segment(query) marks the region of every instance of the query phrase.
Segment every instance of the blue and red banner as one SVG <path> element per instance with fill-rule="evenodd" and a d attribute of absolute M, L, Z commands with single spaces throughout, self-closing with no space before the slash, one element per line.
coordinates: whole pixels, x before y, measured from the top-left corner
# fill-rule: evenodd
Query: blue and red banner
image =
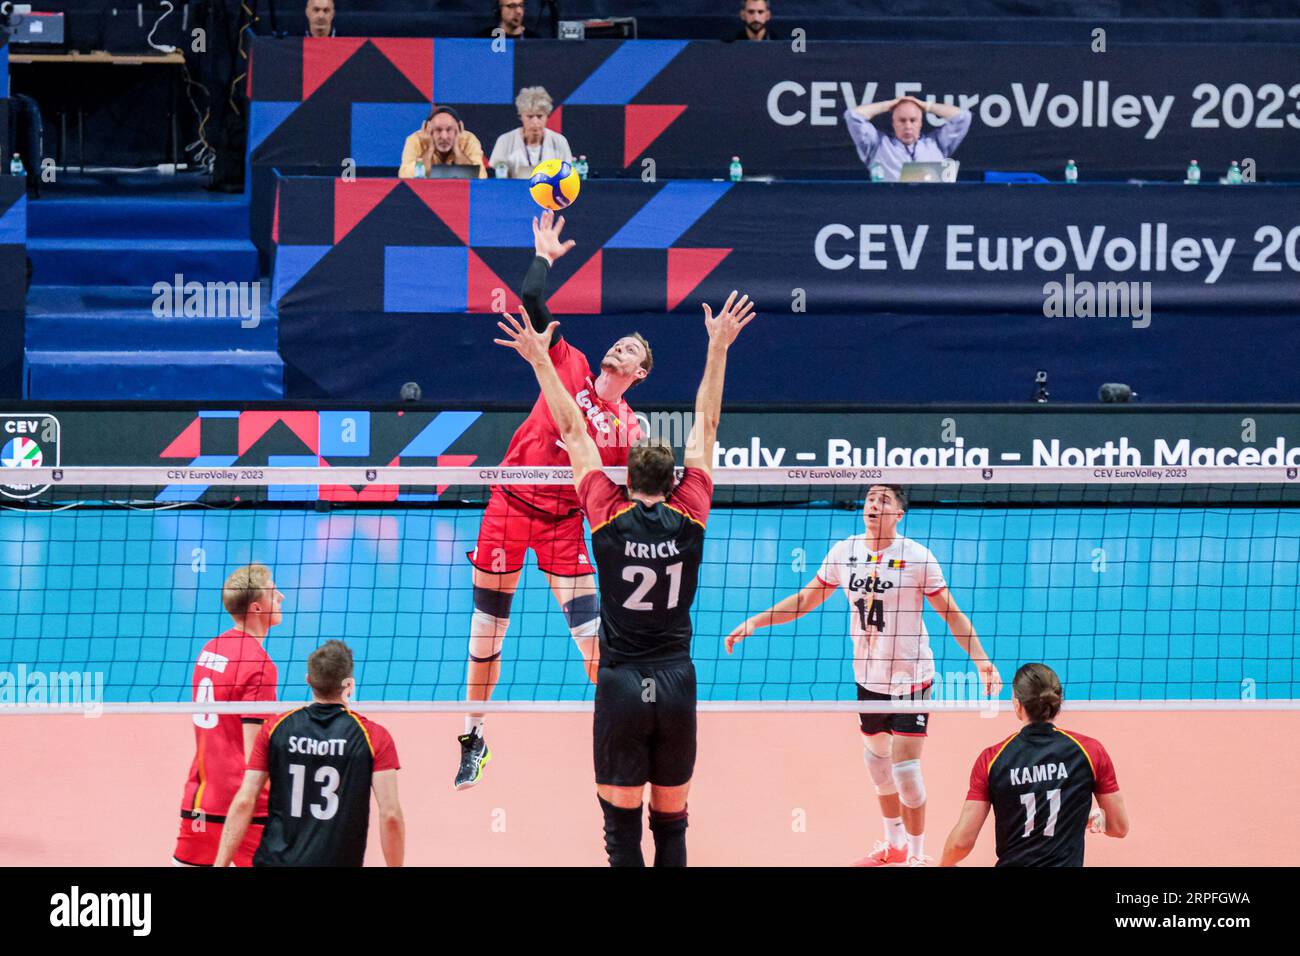
<path fill-rule="evenodd" d="M 1085 179 L 1180 178 L 1191 158 L 1216 175 L 1232 160 L 1253 159 L 1262 181 L 1300 178 L 1300 156 L 1294 146 L 1300 126 L 1300 70 L 1291 44 L 1133 44 L 1114 34 L 1099 44 L 1087 22 L 1062 27 L 1059 43 L 874 43 L 817 41 L 727 45 L 703 41 L 541 42 L 402 38 L 256 39 L 249 85 L 252 104 L 249 144 L 253 166 L 312 167 L 336 173 L 347 159 L 362 167 L 397 167 L 404 138 L 427 116 L 430 102 L 455 106 L 489 151 L 497 136 L 518 126 L 513 98 L 525 86 L 544 85 L 558 107 L 549 120 L 602 177 L 641 176 L 643 159 L 653 159 L 660 178 L 709 178 L 723 176 L 734 153 L 751 175 L 866 178 L 846 130 L 842 113 L 855 106 L 907 94 L 953 103 L 974 113 L 973 127 L 956 154 L 966 170 L 1032 170 L 1058 177 L 1067 159 L 1076 159 Z"/>
<path fill-rule="evenodd" d="M 803 183 L 766 184 L 687 181 L 647 182 L 589 182 L 568 214 L 565 235 L 578 243 L 552 272 L 550 308 L 558 314 L 672 313 L 743 288 L 768 309 L 797 314 L 859 314 L 897 311 L 986 313 L 1021 310 L 1042 315 L 1049 283 L 1146 282 L 1152 313 L 1293 311 L 1300 298 L 1300 214 L 1290 206 L 1291 187 L 982 185 Z M 533 243 L 530 220 L 539 213 L 523 182 L 302 178 L 282 179 L 275 225 L 277 248 L 272 294 L 282 313 L 491 313 L 518 307 L 516 284 L 528 263 Z"/>
<path fill-rule="evenodd" d="M 275 175 L 393 174 L 405 139 L 427 117 L 431 102 L 455 107 L 489 153 L 497 137 L 519 126 L 513 100 L 521 87 L 544 85 L 557 105 L 548 123 L 586 157 L 595 178 L 725 178 L 732 155 L 740 156 L 746 175 L 784 179 L 864 179 L 868 176 L 845 127 L 846 109 L 907 94 L 964 107 L 974 116 L 970 131 L 956 152 L 963 179 L 979 179 L 987 171 L 1034 172 L 1059 181 L 1067 160 L 1074 159 L 1085 183 L 1143 178 L 1180 182 L 1191 159 L 1198 161 L 1207 181 L 1215 181 L 1236 160 L 1260 183 L 1300 180 L 1300 61 L 1292 44 L 1134 44 L 1113 28 L 1101 45 L 1085 21 L 1062 27 L 1059 42 L 980 43 L 827 42 L 724 43 L 664 40 L 589 42 L 393 38 L 259 39 L 253 43 L 249 143 L 255 238 L 267 251 Z M 930 132 L 942 121 L 927 118 Z"/>
<path fill-rule="evenodd" d="M 1290 364 L 1300 342 L 1294 303 L 1300 300 L 1300 226 L 1286 187 L 912 185 L 828 183 L 588 182 L 569 215 L 565 235 L 578 243 L 551 271 L 549 304 L 572 341 L 591 352 L 634 329 L 647 334 L 656 351 L 656 373 L 637 391 L 640 399 L 689 402 L 696 386 L 703 344 L 699 302 L 719 303 L 735 288 L 756 299 L 763 318 L 733 359 L 732 399 L 775 403 L 1017 400 L 1032 395 L 1035 370 L 1048 369 L 1055 387 L 1080 398 L 1107 381 L 1129 381 L 1148 401 L 1289 401 L 1300 397 Z M 289 395 L 300 399 L 393 400 L 405 380 L 419 382 L 428 400 L 530 400 L 536 393 L 530 375 L 494 346 L 492 313 L 518 308 L 518 285 L 532 256 L 531 218 L 538 212 L 522 181 L 353 180 L 304 177 L 281 180 L 273 293 Z"/>

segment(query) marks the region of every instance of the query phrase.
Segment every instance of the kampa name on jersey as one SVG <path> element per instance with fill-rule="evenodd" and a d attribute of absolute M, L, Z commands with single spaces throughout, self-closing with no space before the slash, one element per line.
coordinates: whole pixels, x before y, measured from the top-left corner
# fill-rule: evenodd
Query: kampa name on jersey
<path fill-rule="evenodd" d="M 1065 763 L 1051 763 L 1019 768 L 1010 768 L 1010 781 L 1012 785 L 1017 786 L 1034 783 L 1064 780 L 1068 776 Z"/>
<path fill-rule="evenodd" d="M 675 540 L 665 542 L 651 543 L 641 543 L 629 541 L 625 542 L 625 557 L 642 559 L 659 558 L 667 558 L 681 555 Z"/>

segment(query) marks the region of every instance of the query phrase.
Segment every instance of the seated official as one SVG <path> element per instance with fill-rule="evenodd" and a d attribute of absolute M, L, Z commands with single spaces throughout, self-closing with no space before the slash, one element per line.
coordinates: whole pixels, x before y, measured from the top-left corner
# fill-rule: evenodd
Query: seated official
<path fill-rule="evenodd" d="M 474 134 L 465 130 L 463 122 L 453 108 L 435 107 L 421 129 L 409 135 L 405 142 L 398 175 L 402 178 L 416 178 L 416 161 L 422 161 L 425 171 L 436 165 L 467 165 L 477 167 L 478 178 L 485 178 L 487 174 L 483 162 L 483 150 L 480 142 Z"/>
<path fill-rule="evenodd" d="M 485 38 L 494 38 L 498 36 L 517 40 L 539 38 L 540 34 L 524 25 L 525 7 L 523 0 L 496 0 L 497 23 L 480 31 L 479 36 Z"/>
<path fill-rule="evenodd" d="M 573 157 L 567 138 L 545 126 L 553 108 L 553 102 L 545 88 L 538 86 L 522 88 L 515 101 L 521 126 L 498 137 L 492 150 L 488 165 L 495 170 L 499 162 L 505 162 L 509 168 L 509 178 L 530 178 L 533 168 L 546 159 L 557 159 L 572 163 Z"/>
<path fill-rule="evenodd" d="M 743 0 L 739 16 L 743 26 L 734 34 L 726 37 L 724 42 L 782 40 L 778 31 L 770 24 L 771 6 L 769 0 Z"/>
<path fill-rule="evenodd" d="M 335 13 L 334 0 L 308 0 L 305 9 L 308 25 L 306 36 L 320 38 L 336 36 L 334 25 Z"/>
<path fill-rule="evenodd" d="M 948 104 L 922 101 L 910 96 L 906 96 L 847 109 L 844 115 L 848 129 L 862 161 L 869 169 L 873 163 L 880 163 L 886 181 L 898 182 L 904 162 L 939 162 L 951 156 L 969 131 L 972 116 L 970 112 Z M 875 117 L 887 111 L 891 113 L 893 134 L 882 134 L 872 122 Z M 947 121 L 933 133 L 921 133 L 926 112 Z"/>

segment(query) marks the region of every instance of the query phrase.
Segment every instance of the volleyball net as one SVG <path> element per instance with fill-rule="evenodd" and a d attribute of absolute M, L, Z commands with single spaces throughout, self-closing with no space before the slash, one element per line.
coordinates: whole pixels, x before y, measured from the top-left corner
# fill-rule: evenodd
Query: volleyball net
<path fill-rule="evenodd" d="M 840 593 L 795 622 L 764 630 L 727 653 L 723 639 L 735 626 L 811 582 L 834 544 L 864 531 L 863 500 L 871 484 L 901 484 L 910 503 L 897 531 L 928 549 L 1008 686 L 1020 663 L 1043 660 L 1057 670 L 1075 709 L 1272 709 L 1300 707 L 1296 630 L 1300 567 L 1300 480 L 1287 468 L 1020 468 L 718 469 L 694 609 L 693 651 L 702 710 L 858 710 L 850 616 L 860 612 Z M 77 710 L 58 696 L 72 675 L 99 688 L 101 709 L 112 712 L 263 712 L 304 702 L 306 656 L 328 638 L 344 639 L 355 652 L 359 710 L 463 711 L 473 591 L 469 562 L 493 486 L 572 484 L 568 469 L 231 467 L 24 469 L 0 513 L 0 714 Z M 550 587 L 529 555 L 514 599 L 495 696 L 475 711 L 585 709 L 594 692 Z M 283 621 L 266 636 L 265 648 L 278 667 L 280 704 L 194 704 L 194 664 L 205 642 L 234 626 L 220 600 L 227 574 L 254 561 L 268 566 L 285 597 Z M 927 605 L 922 612 L 935 662 L 934 700 L 891 709 L 989 709 L 974 667 L 941 618 Z"/>

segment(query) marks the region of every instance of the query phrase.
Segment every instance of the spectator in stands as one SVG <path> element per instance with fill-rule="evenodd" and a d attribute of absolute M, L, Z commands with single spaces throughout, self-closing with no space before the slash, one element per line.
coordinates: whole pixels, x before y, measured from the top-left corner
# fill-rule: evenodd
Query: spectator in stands
<path fill-rule="evenodd" d="M 510 178 L 528 178 L 537 164 L 547 159 L 559 159 L 572 162 L 573 156 L 567 139 L 559 133 L 547 128 L 547 121 L 554 108 L 552 99 L 543 86 L 521 88 L 515 102 L 522 126 L 503 134 L 496 140 L 488 165 L 494 169 L 503 161 L 508 165 Z"/>
<path fill-rule="evenodd" d="M 536 39 L 540 37 L 539 33 L 524 26 L 525 3 L 521 0 L 496 0 L 497 12 L 497 23 L 481 32 L 479 36 L 487 38 L 495 37 L 499 28 L 505 37 L 513 39 Z"/>
<path fill-rule="evenodd" d="M 740 15 L 742 26 L 737 33 L 726 38 L 727 42 L 778 40 L 782 38 L 770 24 L 771 10 L 769 0 L 742 0 Z"/>
<path fill-rule="evenodd" d="M 305 11 L 308 23 L 307 37 L 331 37 L 336 35 L 333 24 L 335 13 L 334 0 L 307 0 Z"/>
<path fill-rule="evenodd" d="M 474 134 L 465 130 L 463 123 L 454 109 L 444 106 L 434 108 L 422 127 L 408 136 L 405 142 L 399 173 L 401 178 L 414 178 L 416 174 L 416 161 L 422 161 L 426 170 L 435 165 L 471 165 L 477 167 L 479 179 L 487 176 L 483 161 L 483 150 L 480 142 Z"/>
<path fill-rule="evenodd" d="M 848 129 L 862 161 L 869 169 L 873 163 L 880 163 L 886 181 L 898 182 L 903 164 L 909 162 L 938 162 L 952 155 L 969 131 L 972 116 L 970 112 L 951 105 L 903 96 L 891 100 L 872 103 L 847 110 L 844 114 Z M 891 112 L 893 135 L 882 134 L 871 121 L 885 111 Z M 926 112 L 947 121 L 934 133 L 921 133 Z"/>

